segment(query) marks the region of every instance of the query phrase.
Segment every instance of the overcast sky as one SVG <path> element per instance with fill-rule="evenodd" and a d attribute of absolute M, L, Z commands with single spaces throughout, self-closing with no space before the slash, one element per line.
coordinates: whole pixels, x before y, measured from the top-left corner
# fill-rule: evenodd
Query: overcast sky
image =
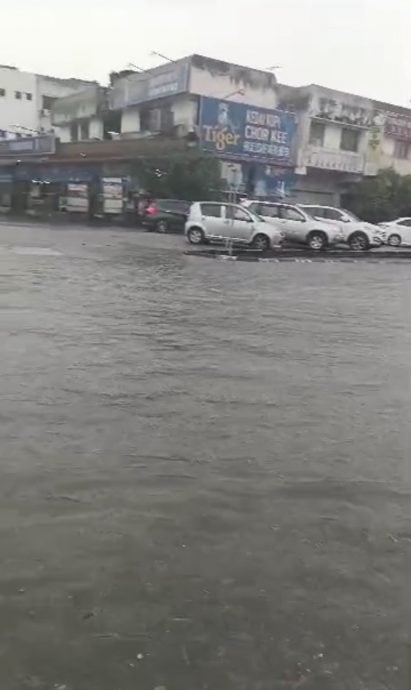
<path fill-rule="evenodd" d="M 50 0 L 7 0 L 3 9 L 0 63 L 15 65 L 24 70 L 60 76 L 72 76 L 98 80 L 106 84 L 109 71 L 123 68 L 131 61 L 145 68 L 152 67 L 162 62 L 150 54 L 154 49 L 175 59 L 194 52 L 258 68 L 281 65 L 276 74 L 281 82 L 295 85 L 315 83 L 411 107 L 411 0 L 71 0 L 67 3 Z"/>

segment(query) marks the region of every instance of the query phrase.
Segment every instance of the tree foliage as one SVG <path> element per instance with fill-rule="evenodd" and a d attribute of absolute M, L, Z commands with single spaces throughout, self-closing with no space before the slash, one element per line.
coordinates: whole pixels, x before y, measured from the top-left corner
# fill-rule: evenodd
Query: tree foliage
<path fill-rule="evenodd" d="M 192 154 L 181 154 L 158 158 L 146 158 L 135 162 L 134 170 L 141 187 L 153 197 L 185 199 L 189 201 L 194 200 L 206 200 L 218 198 L 223 187 L 220 174 L 220 167 L 218 161 L 207 156 Z"/>
<path fill-rule="evenodd" d="M 377 176 L 365 178 L 345 196 L 344 204 L 362 219 L 376 223 L 391 220 L 403 216 L 411 216 L 411 175 L 400 176 L 392 167 L 379 172 Z"/>

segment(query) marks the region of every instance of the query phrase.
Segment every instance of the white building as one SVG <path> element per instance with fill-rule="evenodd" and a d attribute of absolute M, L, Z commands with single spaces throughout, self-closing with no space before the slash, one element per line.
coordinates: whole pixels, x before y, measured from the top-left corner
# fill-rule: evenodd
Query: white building
<path fill-rule="evenodd" d="M 271 109 L 277 106 L 276 78 L 272 73 L 239 66 L 197 55 L 193 55 L 140 73 L 129 73 L 116 79 L 108 90 L 108 99 L 104 107 L 103 90 L 87 88 L 77 97 L 65 98 L 54 106 L 53 123 L 61 140 L 65 142 L 104 137 L 105 122 L 108 118 L 107 111 L 117 114 L 117 127 L 114 131 L 125 138 L 139 138 L 161 133 L 181 137 L 195 130 L 198 122 L 198 111 L 199 97 L 204 96 L 233 101 Z M 83 129 L 73 126 L 76 121 Z"/>
<path fill-rule="evenodd" d="M 293 166 L 291 143 L 295 131 L 293 115 L 289 118 L 283 113 L 275 115 L 277 100 L 276 77 L 271 72 L 253 69 L 198 55 L 193 55 L 140 73 L 130 72 L 111 75 L 111 86 L 106 90 L 88 88 L 79 94 L 61 99 L 54 105 L 52 119 L 59 141 L 68 142 L 115 138 L 136 139 L 159 137 L 170 139 L 186 139 L 188 144 L 198 146 L 220 160 L 222 175 L 231 187 L 250 193 L 270 194 L 287 186 Z M 225 127 L 228 135 L 223 147 L 217 141 Z M 280 124 L 290 131 L 278 132 Z M 217 138 L 206 140 L 207 133 Z M 226 125 L 222 124 L 221 116 L 226 118 Z M 225 113 L 218 116 L 218 107 Z"/>
<path fill-rule="evenodd" d="M 343 201 L 344 192 L 349 192 L 353 184 L 365 177 L 375 176 L 382 169 L 392 167 L 401 175 L 411 174 L 411 109 L 380 102 L 367 98 L 315 85 L 297 88 L 279 84 L 278 89 L 281 108 L 296 112 L 298 119 L 296 170 L 297 175 L 293 190 L 293 198 L 298 201 L 338 205 Z"/>
<path fill-rule="evenodd" d="M 31 136 L 38 132 L 49 132 L 52 128 L 50 115 L 52 104 L 59 98 L 83 89 L 89 82 L 76 79 L 62 79 L 20 71 L 15 67 L 1 65 L 0 70 L 0 137 L 4 139 L 22 136 Z"/>

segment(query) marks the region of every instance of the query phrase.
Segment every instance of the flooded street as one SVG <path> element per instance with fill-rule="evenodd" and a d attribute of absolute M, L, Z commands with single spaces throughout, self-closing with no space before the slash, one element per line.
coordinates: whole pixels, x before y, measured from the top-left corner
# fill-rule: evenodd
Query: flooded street
<path fill-rule="evenodd" d="M 407 685 L 406 555 L 411 539 L 409 519 L 410 317 L 411 264 L 238 263 L 183 256 L 182 238 L 109 230 L 50 229 L 0 225 L 1 434 L 0 493 L 0 687 L 5 690 L 339 690 L 399 690 Z"/>

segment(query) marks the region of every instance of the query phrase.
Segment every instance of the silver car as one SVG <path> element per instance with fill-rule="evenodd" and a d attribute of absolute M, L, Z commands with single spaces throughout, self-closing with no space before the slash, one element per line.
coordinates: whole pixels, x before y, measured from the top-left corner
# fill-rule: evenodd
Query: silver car
<path fill-rule="evenodd" d="M 185 227 L 185 235 L 190 243 L 196 245 L 211 241 L 222 243 L 231 243 L 241 245 L 264 251 L 280 247 L 284 234 L 281 229 L 272 224 L 265 221 L 252 212 L 237 204 L 213 202 L 195 202 L 191 207 Z"/>
<path fill-rule="evenodd" d="M 330 246 L 343 242 L 345 238 L 344 234 L 340 228 L 334 224 L 330 224 L 312 217 L 306 211 L 295 205 L 285 203 L 254 200 L 246 200 L 242 202 L 245 208 L 254 212 L 261 216 L 266 220 L 273 223 L 284 231 L 286 239 L 290 242 L 308 246 L 310 249 L 318 251 Z"/>

